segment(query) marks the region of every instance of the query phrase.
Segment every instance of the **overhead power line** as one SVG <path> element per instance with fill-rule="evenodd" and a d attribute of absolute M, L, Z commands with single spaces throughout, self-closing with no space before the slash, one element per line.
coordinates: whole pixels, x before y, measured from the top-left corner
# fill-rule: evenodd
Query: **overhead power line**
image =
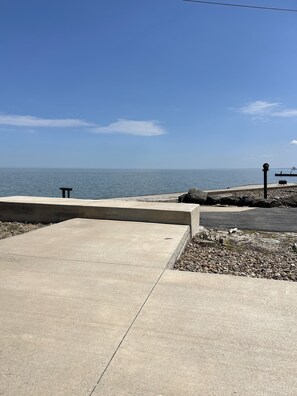
<path fill-rule="evenodd" d="M 235 7 L 246 8 L 255 9 L 266 10 L 284 12 L 297 12 L 297 9 L 281 8 L 271 7 L 251 5 L 244 4 L 228 3 L 210 1 L 202 0 L 183 0 L 181 1 L 196 3 L 214 5 L 220 6 Z"/>

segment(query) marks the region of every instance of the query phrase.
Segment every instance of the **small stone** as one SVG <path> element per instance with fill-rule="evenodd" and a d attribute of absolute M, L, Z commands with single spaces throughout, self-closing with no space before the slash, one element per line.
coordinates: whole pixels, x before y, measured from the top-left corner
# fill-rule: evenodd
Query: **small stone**
<path fill-rule="evenodd" d="M 230 234 L 236 233 L 238 230 L 237 228 L 232 228 L 227 232 Z"/>
<path fill-rule="evenodd" d="M 201 246 L 208 247 L 206 246 L 211 246 L 215 244 L 215 242 L 210 240 L 202 240 L 204 241 L 200 241 L 199 244 Z"/>

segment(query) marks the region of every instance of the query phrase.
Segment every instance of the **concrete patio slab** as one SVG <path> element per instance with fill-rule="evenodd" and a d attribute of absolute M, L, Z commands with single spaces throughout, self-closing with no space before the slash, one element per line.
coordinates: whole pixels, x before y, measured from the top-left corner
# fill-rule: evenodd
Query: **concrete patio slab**
<path fill-rule="evenodd" d="M 173 259 L 189 234 L 189 227 L 160 224 L 144 224 L 82 219 L 76 219 L 0 241 L 0 394 L 11 396 L 44 395 L 90 395 L 95 386 L 136 318 L 165 268 Z"/>
<path fill-rule="evenodd" d="M 57 396 L 125 396 L 260 395 L 297 395 L 297 283 L 175 271 L 166 269 L 179 253 L 189 234 L 189 226 L 80 219 L 74 219 L 66 222 L 0 241 L 0 394 L 7 396 L 46 395 Z"/>
<path fill-rule="evenodd" d="M 73 219 L 34 231 L 34 238 L 29 234 L 25 234 L 3 240 L 0 246 L 0 253 L 45 258 L 87 261 L 135 266 L 143 266 L 165 268 L 169 261 L 175 259 L 175 254 L 178 245 L 181 249 L 189 238 L 189 227 L 180 225 L 174 225 L 151 223 L 145 223 L 83 219 Z"/>
<path fill-rule="evenodd" d="M 103 264 L 76 261 L 54 260 L 16 256 L 4 257 L 0 255 L 1 286 L 0 291 L 1 354 L 0 365 L 1 376 L 0 385 L 0 395 L 85 395 L 89 394 L 143 303 L 161 273 L 160 269 Z"/>
<path fill-rule="evenodd" d="M 97 387 L 93 395 L 125 396 L 152 395 L 173 396 L 216 395 L 297 395 L 297 349 L 296 345 L 297 333 L 297 287 L 296 283 L 205 274 L 179 272 L 166 270 Z"/>

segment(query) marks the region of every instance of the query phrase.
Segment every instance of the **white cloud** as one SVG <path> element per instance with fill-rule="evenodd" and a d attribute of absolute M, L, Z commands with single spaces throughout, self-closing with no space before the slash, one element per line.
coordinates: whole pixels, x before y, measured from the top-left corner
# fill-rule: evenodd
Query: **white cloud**
<path fill-rule="evenodd" d="M 283 109 L 283 110 L 275 112 L 271 115 L 274 117 L 282 117 L 286 118 L 293 117 L 297 117 L 297 109 Z"/>
<path fill-rule="evenodd" d="M 297 145 L 297 140 L 294 140 L 290 142 L 290 144 Z"/>
<path fill-rule="evenodd" d="M 43 118 L 27 115 L 8 115 L 0 114 L 0 125 L 19 127 L 26 128 L 28 132 L 33 128 L 45 127 L 50 128 L 83 128 L 89 132 L 98 133 L 112 133 L 125 134 L 139 136 L 156 136 L 166 134 L 165 128 L 161 127 L 158 121 L 139 121 L 123 119 L 120 119 L 106 126 L 102 126 L 80 119 L 51 119 Z"/>
<path fill-rule="evenodd" d="M 256 119 L 266 119 L 274 117 L 286 118 L 295 117 L 297 118 L 297 108 L 287 108 L 283 107 L 282 103 L 275 102 L 261 101 L 255 101 L 249 103 L 242 107 L 237 110 L 243 114 L 249 115 Z"/>
<path fill-rule="evenodd" d="M 272 103 L 264 101 L 255 101 L 250 103 L 249 103 L 239 109 L 239 112 L 250 115 L 255 116 L 262 116 L 269 115 L 274 111 L 272 110 L 276 108 L 281 104 L 277 103 Z"/>
<path fill-rule="evenodd" d="M 0 114 L 0 125 L 6 125 L 22 127 L 52 127 L 57 128 L 80 127 L 89 127 L 94 125 L 94 124 L 78 119 L 47 119 L 26 115 L 4 115 Z"/>
<path fill-rule="evenodd" d="M 155 136 L 162 135 L 166 133 L 165 129 L 161 127 L 157 121 L 137 121 L 133 120 L 119 119 L 119 120 L 104 127 L 93 128 L 92 131 L 98 133 L 114 133 L 134 135 L 141 136 Z"/>

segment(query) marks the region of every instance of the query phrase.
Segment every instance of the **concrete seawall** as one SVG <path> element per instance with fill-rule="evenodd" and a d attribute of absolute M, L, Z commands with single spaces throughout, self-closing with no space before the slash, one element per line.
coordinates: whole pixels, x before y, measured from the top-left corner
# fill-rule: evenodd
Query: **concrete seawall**
<path fill-rule="evenodd" d="M 152 203 L 132 201 L 110 200 L 89 200 L 37 197 L 6 197 L 0 199 L 0 221 L 14 221 L 52 223 L 60 222 L 74 218 L 85 218 L 110 220 L 133 221 L 170 224 L 189 225 L 191 230 L 191 235 L 197 233 L 199 225 L 199 205 L 190 204 L 158 203 Z"/>

